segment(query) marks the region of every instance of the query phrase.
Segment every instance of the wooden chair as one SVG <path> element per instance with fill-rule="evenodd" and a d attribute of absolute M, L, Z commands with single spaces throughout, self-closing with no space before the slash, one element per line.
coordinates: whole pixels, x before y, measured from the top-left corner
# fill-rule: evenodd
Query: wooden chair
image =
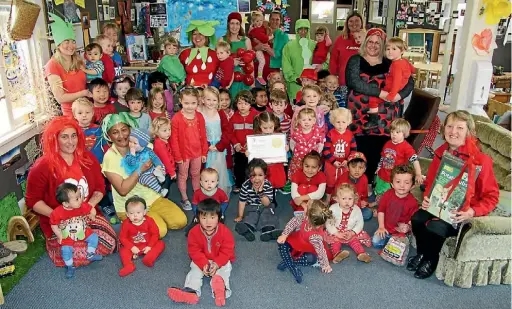
<path fill-rule="evenodd" d="M 413 91 L 409 105 L 403 116 L 411 125 L 411 129 L 410 134 L 407 140 L 417 152 L 425 138 L 426 134 L 430 132 L 429 130 L 437 114 L 441 98 L 423 90 L 416 88 Z"/>

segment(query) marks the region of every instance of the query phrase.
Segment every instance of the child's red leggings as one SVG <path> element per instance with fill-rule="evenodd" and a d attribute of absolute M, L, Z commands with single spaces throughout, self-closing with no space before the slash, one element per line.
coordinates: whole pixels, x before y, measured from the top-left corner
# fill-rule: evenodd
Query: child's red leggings
<path fill-rule="evenodd" d="M 333 255 L 336 255 L 339 251 L 340 253 L 343 244 L 348 244 L 349 247 L 358 255 L 362 253 L 365 253 L 363 246 L 360 241 L 356 236 L 355 236 L 350 239 L 350 240 L 342 242 L 341 241 L 337 241 L 331 244 L 331 247 Z"/>
<path fill-rule="evenodd" d="M 142 261 L 146 266 L 151 267 L 153 266 L 156 260 L 163 251 L 165 247 L 165 243 L 161 240 L 159 240 L 143 258 Z M 133 263 L 132 259 L 133 255 L 131 248 L 121 247 L 120 254 L 121 260 L 123 267 L 131 266 Z M 143 255 L 142 250 L 146 247 L 145 243 L 144 245 L 137 245 L 140 251 L 138 255 Z"/>

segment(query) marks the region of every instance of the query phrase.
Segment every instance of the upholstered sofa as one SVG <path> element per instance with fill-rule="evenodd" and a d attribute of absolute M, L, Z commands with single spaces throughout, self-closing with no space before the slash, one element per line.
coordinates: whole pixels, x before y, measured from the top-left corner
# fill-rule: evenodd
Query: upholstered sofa
<path fill-rule="evenodd" d="M 497 208 L 486 217 L 473 218 L 462 224 L 458 236 L 447 239 L 441 251 L 439 263 L 436 270 L 436 277 L 447 285 L 468 288 L 475 286 L 495 285 L 512 283 L 511 250 L 512 242 L 511 194 L 510 190 L 511 172 L 511 149 L 512 133 L 484 118 L 475 117 L 477 136 L 481 144 L 482 151 L 493 158 L 493 167 L 500 189 L 500 201 Z M 426 171 L 431 160 L 422 158 L 420 162 L 422 167 L 422 171 Z M 421 201 L 421 193 L 416 191 L 415 196 Z"/>

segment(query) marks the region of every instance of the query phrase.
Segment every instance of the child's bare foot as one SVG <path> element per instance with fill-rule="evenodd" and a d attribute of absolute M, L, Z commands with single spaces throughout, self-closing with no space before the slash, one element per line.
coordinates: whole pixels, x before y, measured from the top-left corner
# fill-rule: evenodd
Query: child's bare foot
<path fill-rule="evenodd" d="M 371 262 L 371 257 L 366 253 L 362 253 L 357 256 L 357 259 L 362 262 L 369 263 Z"/>
<path fill-rule="evenodd" d="M 333 259 L 333 263 L 338 264 L 336 263 L 340 263 L 343 260 L 349 257 L 350 253 L 348 252 L 350 251 L 345 250 L 341 251 L 338 254 L 337 253 Z"/>
<path fill-rule="evenodd" d="M 215 299 L 215 301 L 216 305 L 220 307 L 224 306 L 226 301 L 225 296 L 225 286 L 224 281 L 222 277 L 218 275 L 214 275 L 211 280 L 211 284 Z"/>
<path fill-rule="evenodd" d="M 119 275 L 122 277 L 124 277 L 130 274 L 135 271 L 136 268 L 134 264 L 133 263 L 124 267 L 119 270 Z"/>
<path fill-rule="evenodd" d="M 199 302 L 199 298 L 196 292 L 191 289 L 187 288 L 183 289 L 175 288 L 174 287 L 168 289 L 168 294 L 169 298 L 175 302 L 179 303 L 196 304 Z"/>

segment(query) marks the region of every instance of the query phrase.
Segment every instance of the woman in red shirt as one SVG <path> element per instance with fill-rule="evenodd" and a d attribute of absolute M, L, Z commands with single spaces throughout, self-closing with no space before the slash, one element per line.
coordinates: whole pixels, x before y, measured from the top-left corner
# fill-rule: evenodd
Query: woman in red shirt
<path fill-rule="evenodd" d="M 51 92 L 61 107 L 62 112 L 64 116 L 72 116 L 71 106 L 73 101 L 81 97 L 92 97 L 92 95 L 86 87 L 86 74 L 81 70 L 84 66 L 83 60 L 77 53 L 75 37 L 75 33 L 71 24 L 65 22 L 59 17 L 50 13 L 50 15 L 54 21 L 50 26 L 55 44 L 57 48 L 51 59 L 47 63 L 44 68 L 46 77 L 49 83 Z"/>
<path fill-rule="evenodd" d="M 329 70 L 332 75 L 338 76 L 339 83 L 340 87 L 346 85 L 345 76 L 345 68 L 350 57 L 358 53 L 360 46 L 355 40 L 352 33 L 365 30 L 364 22 L 362 16 L 357 11 L 353 11 L 348 17 L 341 35 L 336 40 L 331 50 L 329 65 Z"/>
<path fill-rule="evenodd" d="M 420 209 L 411 217 L 412 231 L 416 239 L 417 247 L 417 255 L 409 259 L 407 269 L 415 272 L 414 276 L 419 279 L 430 277 L 436 269 L 441 249 L 447 237 L 456 236 L 459 230 L 452 225 L 436 217 L 426 210 L 430 207 L 430 192 L 438 171 L 443 153 L 446 151 L 464 161 L 466 166 L 463 170 L 468 170 L 468 180 L 474 179 L 477 166 L 482 167 L 474 181 L 468 181 L 465 202 L 458 211 L 453 212 L 453 223 L 458 224 L 473 217 L 486 216 L 496 207 L 499 199 L 499 190 L 493 170 L 492 159 L 480 151 L 475 136 L 475 122 L 467 111 L 456 111 L 451 113 L 446 117 L 443 127 L 443 137 L 446 142 L 437 149 L 433 160 L 424 183 L 426 187 L 423 201 Z"/>
<path fill-rule="evenodd" d="M 59 204 L 56 199 L 56 190 L 59 185 L 65 182 L 72 183 L 78 186 L 84 198 L 91 206 L 96 207 L 105 194 L 105 184 L 101 172 L 100 164 L 92 153 L 85 150 L 85 136 L 75 120 L 69 117 L 56 117 L 46 127 L 42 137 L 43 149 L 43 156 L 36 161 L 30 171 L 27 182 L 26 199 L 27 206 L 39 215 L 41 229 L 46 239 L 46 248 L 50 258 L 58 266 L 64 266 L 59 245 L 56 238 L 51 229 L 49 222 L 49 217 L 52 212 Z M 104 256 L 112 253 L 118 246 L 116 234 L 106 219 L 101 215 L 98 208 L 98 214 L 95 219 L 88 223 L 92 231 L 98 235 L 100 239 L 97 249 L 97 253 Z M 74 246 L 74 254 L 73 259 L 76 267 L 90 263 L 86 258 L 87 243 L 83 241 L 77 241 Z"/>

